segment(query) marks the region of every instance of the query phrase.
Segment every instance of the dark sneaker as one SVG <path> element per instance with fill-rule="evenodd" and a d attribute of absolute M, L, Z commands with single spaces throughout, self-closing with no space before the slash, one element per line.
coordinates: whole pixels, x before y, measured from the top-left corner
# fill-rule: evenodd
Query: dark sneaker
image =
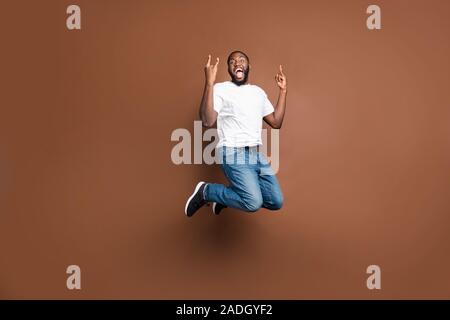
<path fill-rule="evenodd" d="M 207 203 L 204 199 L 203 194 L 204 189 L 207 184 L 204 182 L 199 182 L 195 188 L 194 192 L 193 193 L 189 198 L 186 203 L 185 208 L 185 213 L 188 217 L 192 217 L 196 212 L 199 209 L 204 205 Z"/>
<path fill-rule="evenodd" d="M 212 210 L 215 215 L 219 215 L 222 210 L 223 209 L 227 207 L 219 203 L 213 202 L 212 209 Z"/>

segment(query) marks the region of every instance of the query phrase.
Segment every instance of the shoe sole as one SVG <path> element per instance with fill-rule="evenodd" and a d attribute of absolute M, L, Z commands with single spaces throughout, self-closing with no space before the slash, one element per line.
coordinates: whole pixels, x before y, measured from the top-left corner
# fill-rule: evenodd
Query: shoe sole
<path fill-rule="evenodd" d="M 198 183 L 192 195 L 190 196 L 185 205 L 185 215 L 188 216 L 187 211 L 188 206 L 190 202 L 195 195 L 198 191 L 199 189 L 205 182 L 202 181 Z"/>

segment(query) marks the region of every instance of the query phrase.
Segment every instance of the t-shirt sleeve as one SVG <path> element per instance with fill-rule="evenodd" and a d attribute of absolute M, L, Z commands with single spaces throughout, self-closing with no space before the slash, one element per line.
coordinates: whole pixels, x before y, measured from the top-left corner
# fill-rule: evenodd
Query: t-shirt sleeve
<path fill-rule="evenodd" d="M 217 86 L 214 86 L 213 93 L 213 107 L 216 112 L 219 113 L 223 106 L 223 98 L 220 96 L 219 91 L 216 87 Z"/>
<path fill-rule="evenodd" d="M 274 108 L 272 104 L 269 99 L 268 100 L 267 94 L 264 93 L 265 99 L 264 97 L 263 113 L 263 117 L 264 117 L 274 112 Z"/>

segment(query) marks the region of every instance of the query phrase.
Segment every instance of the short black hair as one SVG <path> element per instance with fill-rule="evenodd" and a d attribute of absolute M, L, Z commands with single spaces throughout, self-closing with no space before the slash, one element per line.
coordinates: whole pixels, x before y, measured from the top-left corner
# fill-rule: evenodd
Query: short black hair
<path fill-rule="evenodd" d="M 234 50 L 236 51 L 231 52 L 228 57 L 227 60 L 227 65 L 229 64 L 231 57 L 233 54 L 238 53 L 242 54 L 246 59 L 249 65 L 250 63 L 250 61 L 247 55 L 248 54 L 246 54 L 243 52 L 239 50 Z"/>

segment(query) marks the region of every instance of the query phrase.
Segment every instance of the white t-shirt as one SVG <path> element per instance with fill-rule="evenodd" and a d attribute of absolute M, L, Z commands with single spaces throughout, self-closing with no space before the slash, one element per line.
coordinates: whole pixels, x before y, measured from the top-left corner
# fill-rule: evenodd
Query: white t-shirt
<path fill-rule="evenodd" d="M 252 146 L 261 145 L 262 118 L 274 111 L 274 108 L 263 89 L 255 85 L 247 84 L 239 86 L 230 81 L 220 83 L 216 83 L 213 88 L 214 96 L 214 110 L 218 113 L 217 122 L 217 128 L 219 139 L 217 147 L 225 146 L 236 147 Z"/>

